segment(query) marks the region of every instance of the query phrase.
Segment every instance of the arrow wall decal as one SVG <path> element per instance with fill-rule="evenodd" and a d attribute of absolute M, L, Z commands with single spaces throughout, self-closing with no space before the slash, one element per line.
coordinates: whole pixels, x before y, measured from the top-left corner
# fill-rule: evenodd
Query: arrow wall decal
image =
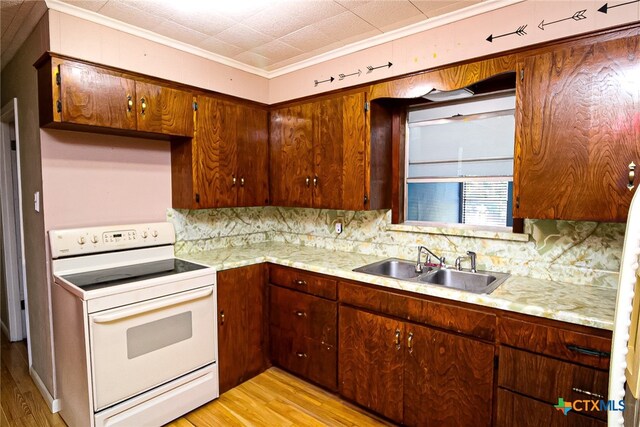
<path fill-rule="evenodd" d="M 485 39 L 490 42 L 491 42 L 495 39 L 508 36 L 511 35 L 517 34 L 518 36 L 522 36 L 527 34 L 525 30 L 527 26 L 528 25 L 524 25 L 519 27 L 515 31 L 495 36 L 492 34 L 488 37 Z"/>
<path fill-rule="evenodd" d="M 314 80 L 314 87 L 316 87 L 320 84 L 328 82 L 328 83 L 332 83 L 335 79 L 335 78 L 331 76 L 329 79 L 318 81 L 319 80 Z"/>
<path fill-rule="evenodd" d="M 572 20 L 577 21 L 587 19 L 585 15 L 586 11 L 586 9 L 582 10 L 575 13 L 570 17 L 557 20 L 546 23 L 544 20 L 537 26 L 542 30 L 546 29 L 543 27 L 550 25 L 569 20 Z"/>
<path fill-rule="evenodd" d="M 358 71 L 353 73 L 347 74 L 339 74 L 339 80 L 342 80 L 347 77 L 353 76 L 355 75 L 360 76 L 362 72 L 361 71 L 359 68 Z"/>
<path fill-rule="evenodd" d="M 387 63 L 387 64 L 379 66 L 374 67 L 372 66 L 367 66 L 367 74 L 368 74 L 377 69 L 383 68 L 385 67 L 390 68 L 393 64 L 390 62 Z"/>
<path fill-rule="evenodd" d="M 605 3 L 602 7 L 597 10 L 602 13 L 607 14 L 608 13 L 608 9 L 611 9 L 631 4 L 640 2 L 640 0 L 632 0 L 634 1 L 630 1 L 612 6 L 608 6 L 608 3 Z"/>

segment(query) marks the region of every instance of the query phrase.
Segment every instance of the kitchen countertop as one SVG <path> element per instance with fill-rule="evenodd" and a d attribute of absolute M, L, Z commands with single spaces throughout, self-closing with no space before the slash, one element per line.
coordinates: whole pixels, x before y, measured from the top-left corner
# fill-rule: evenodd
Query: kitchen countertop
<path fill-rule="evenodd" d="M 278 242 L 267 242 L 247 246 L 229 247 L 189 254 L 178 254 L 178 257 L 212 266 L 218 271 L 266 262 L 287 266 L 366 283 L 373 284 L 392 289 L 396 289 L 515 312 L 608 330 L 612 330 L 617 290 L 583 285 L 568 284 L 520 276 L 512 276 L 489 295 L 475 294 L 435 285 L 421 284 L 355 272 L 352 269 L 388 258 L 351 252 L 345 252 Z"/>

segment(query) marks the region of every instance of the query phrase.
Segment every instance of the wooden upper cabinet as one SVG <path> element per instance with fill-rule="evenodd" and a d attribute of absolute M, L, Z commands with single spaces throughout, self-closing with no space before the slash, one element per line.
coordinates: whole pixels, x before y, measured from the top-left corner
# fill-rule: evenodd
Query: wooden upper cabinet
<path fill-rule="evenodd" d="M 267 110 L 244 105 L 239 105 L 237 109 L 237 121 L 236 136 L 238 144 L 238 165 L 237 172 L 239 183 L 237 201 L 238 206 L 266 206 L 269 202 L 269 184 L 268 173 L 269 167 L 268 114 Z"/>
<path fill-rule="evenodd" d="M 173 141 L 172 146 L 172 199 L 174 207 L 194 209 L 246 206 L 265 206 L 268 202 L 268 114 L 266 109 L 238 103 L 225 98 L 202 95 L 197 98 L 196 129 L 194 139 L 185 141 Z"/>
<path fill-rule="evenodd" d="M 313 104 L 309 103 L 270 111 L 270 169 L 271 201 L 273 205 L 279 206 L 302 207 L 311 207 L 313 202 L 311 186 L 313 171 Z"/>
<path fill-rule="evenodd" d="M 59 64 L 59 77 L 55 77 L 59 83 L 60 92 L 59 103 L 55 108 L 62 122 L 121 129 L 136 130 L 136 115 L 133 107 L 136 94 L 135 82 L 118 73 L 100 69 L 86 64 L 65 61 Z"/>
<path fill-rule="evenodd" d="M 188 137 L 193 136 L 193 95 L 189 92 L 155 84 L 137 81 L 136 85 L 137 107 L 137 128 L 141 131 Z"/>
<path fill-rule="evenodd" d="M 640 165 L 640 86 L 637 79 L 640 74 L 640 36 L 636 35 L 586 44 L 559 46 L 548 52 L 523 58 L 524 80 L 518 83 L 517 94 L 516 138 L 514 184 L 514 218 L 562 219 L 622 222 L 626 220 L 631 199 L 634 192 L 629 190 L 630 176 L 630 164 Z M 640 185 L 636 177 L 635 186 Z"/>
<path fill-rule="evenodd" d="M 209 208 L 237 206 L 237 191 L 238 179 L 236 171 L 238 148 L 236 133 L 237 110 L 235 104 L 212 97 L 202 96 L 198 98 L 197 125 L 197 132 L 193 141 L 197 163 L 197 176 L 199 200 L 200 206 Z"/>
<path fill-rule="evenodd" d="M 389 208 L 391 204 L 390 192 L 391 188 L 391 133 L 379 130 L 385 126 L 374 127 L 370 123 L 370 115 L 365 91 L 349 94 L 326 97 L 313 102 L 284 107 L 271 112 L 271 137 L 270 141 L 271 159 L 271 188 L 272 204 L 282 206 L 295 206 L 334 209 L 359 210 Z M 382 107 L 376 106 L 376 117 L 380 123 L 385 120 L 387 130 L 391 127 L 390 116 L 382 113 Z"/>

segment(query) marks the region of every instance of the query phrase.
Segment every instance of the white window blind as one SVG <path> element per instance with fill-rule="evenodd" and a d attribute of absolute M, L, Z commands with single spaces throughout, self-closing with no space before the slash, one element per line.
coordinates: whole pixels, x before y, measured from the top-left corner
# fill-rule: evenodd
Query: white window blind
<path fill-rule="evenodd" d="M 463 192 L 462 223 L 473 225 L 504 226 L 507 220 L 508 182 L 500 181 L 502 182 L 463 182 Z"/>

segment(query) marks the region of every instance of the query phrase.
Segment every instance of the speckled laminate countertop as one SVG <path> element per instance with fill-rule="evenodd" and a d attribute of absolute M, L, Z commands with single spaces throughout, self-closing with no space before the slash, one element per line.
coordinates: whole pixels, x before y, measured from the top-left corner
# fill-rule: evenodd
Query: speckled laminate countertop
<path fill-rule="evenodd" d="M 230 247 L 190 254 L 178 254 L 180 258 L 202 263 L 213 267 L 219 271 L 264 262 L 278 264 L 338 277 L 416 293 L 490 307 L 609 330 L 613 330 L 613 322 L 617 290 L 590 286 L 569 284 L 518 276 L 512 276 L 489 295 L 480 295 L 434 285 L 416 283 L 353 272 L 353 269 L 387 258 L 350 252 L 342 252 L 278 242 L 269 242 L 239 247 Z"/>

